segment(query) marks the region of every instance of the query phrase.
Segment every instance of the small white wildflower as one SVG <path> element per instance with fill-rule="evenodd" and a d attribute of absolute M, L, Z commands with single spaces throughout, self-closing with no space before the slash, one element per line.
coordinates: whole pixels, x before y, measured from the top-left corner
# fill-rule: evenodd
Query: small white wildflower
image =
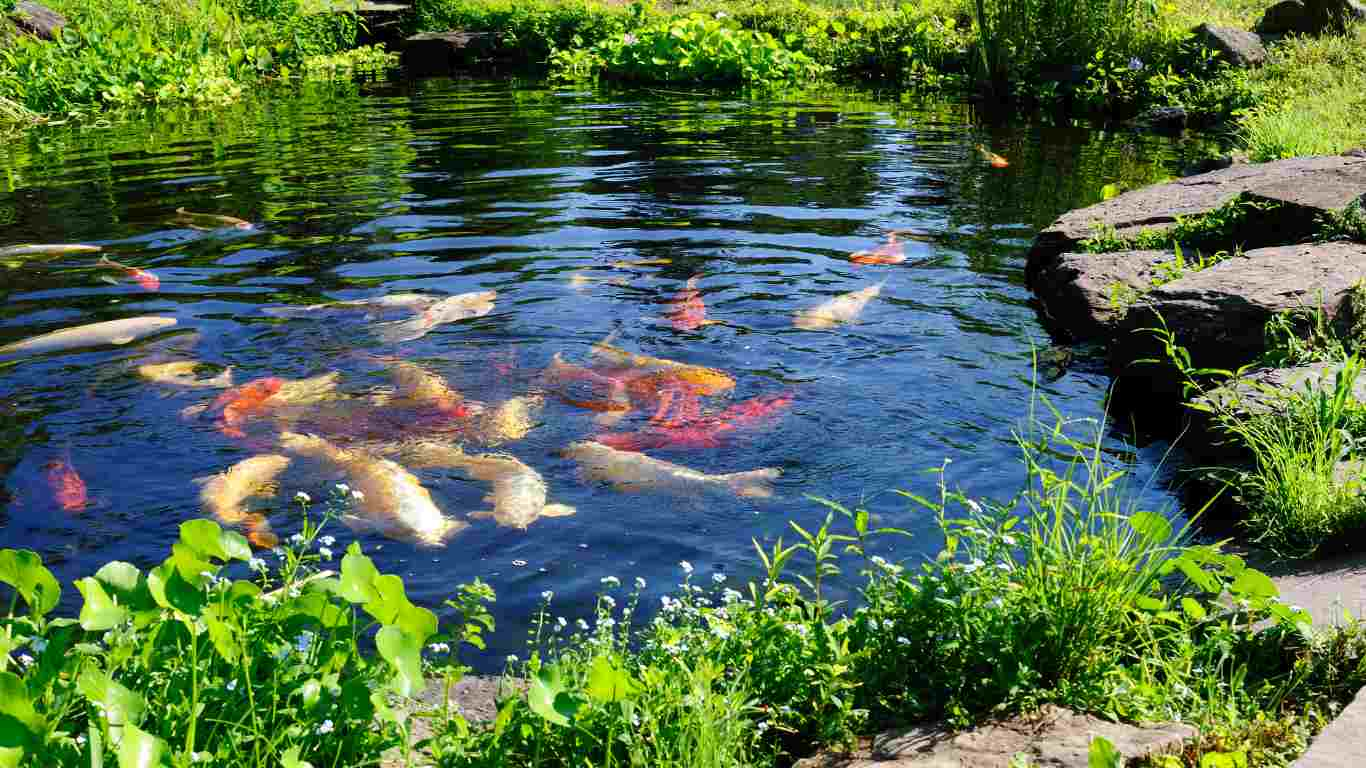
<path fill-rule="evenodd" d="M 35 662 L 34 658 L 27 654 L 21 654 L 18 658 L 19 663 L 25 668 L 31 667 Z"/>
<path fill-rule="evenodd" d="M 442 642 L 429 644 L 428 648 L 429 652 L 436 654 L 439 653 L 447 653 L 451 650 L 449 644 Z"/>
<path fill-rule="evenodd" d="M 556 624 L 557 628 L 562 629 L 566 627 L 568 622 L 566 618 L 562 616 L 556 617 Z"/>
<path fill-rule="evenodd" d="M 694 569 L 692 565 L 689 561 L 684 560 L 679 562 L 680 568 L 684 571 L 685 575 L 690 575 L 693 573 Z"/>
<path fill-rule="evenodd" d="M 720 624 L 717 624 L 712 627 L 712 632 L 718 639 L 725 640 L 729 638 L 732 633 L 730 629 L 724 625 Z"/>
<path fill-rule="evenodd" d="M 514 664 L 517 662 L 518 658 L 516 654 L 508 654 L 505 661 L 509 664 Z"/>
<path fill-rule="evenodd" d="M 993 608 L 998 609 L 1002 607 L 1004 603 L 1003 599 L 1000 597 L 996 597 L 990 601 L 989 605 Z"/>
<path fill-rule="evenodd" d="M 588 630 L 589 626 L 585 619 L 580 618 L 576 622 L 576 626 L 579 630 L 584 631 Z"/>
<path fill-rule="evenodd" d="M 616 622 L 613 618 L 609 617 L 603 617 L 598 622 L 599 626 L 605 628 L 609 629 L 615 626 Z"/>
<path fill-rule="evenodd" d="M 86 738 L 84 734 L 78 734 L 75 739 L 78 746 L 82 748 L 86 745 Z"/>
<path fill-rule="evenodd" d="M 742 599 L 743 595 L 738 591 L 730 588 L 726 588 L 723 593 L 723 602 L 730 604 L 735 603 Z"/>
<path fill-rule="evenodd" d="M 324 735 L 334 732 L 334 725 L 332 720 L 326 719 L 317 729 L 317 735 Z"/>
<path fill-rule="evenodd" d="M 966 499 L 965 504 L 973 514 L 982 514 L 982 509 L 979 503 L 971 499 Z"/>
<path fill-rule="evenodd" d="M 768 721 L 760 721 L 756 727 L 759 733 L 762 734 L 766 732 L 771 727 Z"/>
<path fill-rule="evenodd" d="M 983 567 L 984 563 L 982 560 L 974 558 L 973 560 L 964 566 L 964 572 L 971 573 Z"/>
<path fill-rule="evenodd" d="M 211 759 L 211 755 L 207 751 L 203 752 L 191 752 L 190 757 L 192 763 L 199 763 L 207 761 Z"/>
<path fill-rule="evenodd" d="M 634 582 L 636 589 L 641 590 L 646 589 L 646 580 L 640 576 L 636 577 Z"/>
<path fill-rule="evenodd" d="M 613 610 L 616 606 L 616 600 L 609 595 L 603 595 L 601 599 L 608 609 L 609 610 Z"/>
<path fill-rule="evenodd" d="M 1139 57 L 1131 57 L 1128 63 L 1128 68 L 1133 71 L 1138 71 L 1143 69 L 1145 65 Z"/>
<path fill-rule="evenodd" d="M 343 496 L 349 495 L 351 490 L 348 484 L 342 483 L 338 483 L 335 487 L 336 492 Z"/>
<path fill-rule="evenodd" d="M 236 690 L 238 685 L 238 681 L 235 677 L 227 683 L 225 687 L 227 691 L 232 692 Z"/>
<path fill-rule="evenodd" d="M 620 587 L 620 580 L 615 576 L 607 576 L 600 579 L 601 583 L 611 588 Z"/>
<path fill-rule="evenodd" d="M 319 548 L 319 554 L 322 559 L 327 560 L 331 560 L 334 555 L 333 551 L 329 548 L 324 546 Z"/>
<path fill-rule="evenodd" d="M 260 573 L 265 573 L 267 569 L 265 561 L 258 557 L 251 557 L 248 561 L 248 567 L 253 571 Z"/>
<path fill-rule="evenodd" d="M 40 654 L 44 652 L 48 645 L 48 642 L 43 638 L 39 637 L 35 637 L 30 640 L 29 645 L 34 652 Z"/>
<path fill-rule="evenodd" d="M 298 599 L 301 595 L 301 591 L 298 587 L 293 587 L 288 590 L 288 596 L 292 599 Z"/>
<path fill-rule="evenodd" d="M 336 542 L 335 537 L 330 535 L 320 537 L 319 541 L 322 546 L 328 547 L 332 547 Z"/>
<path fill-rule="evenodd" d="M 302 491 L 300 491 L 295 494 L 294 500 L 302 504 L 307 504 L 311 503 L 311 499 L 310 495 Z"/>
<path fill-rule="evenodd" d="M 546 590 L 541 593 L 541 597 L 543 601 L 548 602 L 552 600 L 554 596 L 554 592 L 550 590 Z"/>
<path fill-rule="evenodd" d="M 1017 544 L 1017 540 L 1011 535 L 1007 534 L 1002 537 L 1002 541 L 1008 546 L 1014 546 Z"/>
<path fill-rule="evenodd" d="M 712 576 L 712 581 L 717 584 L 722 584 L 727 580 L 727 576 L 722 573 L 714 573 Z"/>
<path fill-rule="evenodd" d="M 639 727 L 641 722 L 638 714 L 633 713 L 631 719 L 634 727 Z"/>
<path fill-rule="evenodd" d="M 897 643 L 903 645 L 910 645 L 911 641 L 907 638 L 903 636 L 899 636 L 895 639 Z"/>
<path fill-rule="evenodd" d="M 358 503 L 363 501 L 365 497 L 363 493 L 359 490 L 353 490 L 351 493 L 351 497 L 354 501 Z"/>
<path fill-rule="evenodd" d="M 301 533 L 294 533 L 289 539 L 290 543 L 297 546 L 303 543 L 305 539 Z"/>
<path fill-rule="evenodd" d="M 889 630 L 894 626 L 894 622 L 892 620 L 883 618 L 882 623 L 882 628 Z"/>

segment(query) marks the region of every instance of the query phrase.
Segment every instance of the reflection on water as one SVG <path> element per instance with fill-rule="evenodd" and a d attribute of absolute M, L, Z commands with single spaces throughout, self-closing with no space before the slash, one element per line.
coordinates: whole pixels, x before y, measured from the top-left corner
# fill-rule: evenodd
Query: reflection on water
<path fill-rule="evenodd" d="M 503 451 L 542 480 L 548 502 L 576 512 L 536 518 L 524 529 L 471 513 L 497 510 L 489 467 L 413 461 L 410 470 L 443 515 L 460 523 L 441 549 L 338 525 L 332 533 L 373 547 L 382 568 L 404 575 L 411 597 L 434 607 L 460 582 L 482 577 L 498 588 L 502 633 L 494 653 L 515 649 L 542 590 L 555 590 L 558 611 L 581 615 L 603 576 L 645 576 L 653 596 L 676 580 L 678 560 L 743 576 L 754 539 L 766 542 L 825 513 L 806 493 L 869 506 L 882 520 L 918 534 L 888 555 L 907 558 L 936 548 L 932 522 L 890 490 L 930 493 L 937 478 L 922 471 L 951 458 L 950 480 L 975 494 L 1010 494 L 1019 478 L 1010 434 L 1031 400 L 1031 346 L 1048 344 L 1022 283 L 1023 256 L 1034 231 L 1064 209 L 1096 201 L 1104 183 L 1156 179 L 1179 161 L 1183 147 L 1152 137 L 1033 125 L 981 127 L 962 103 L 881 100 L 851 92 L 767 103 L 649 92 L 568 92 L 509 84 L 431 80 L 411 85 L 369 84 L 259 100 L 209 117 L 170 116 L 106 130 L 47 129 L 1 148 L 0 243 L 92 243 L 104 251 L 11 257 L 3 267 L 0 345 L 72 325 L 147 315 L 176 318 L 175 327 L 130 344 L 0 361 L 1 533 L 4 545 L 36 548 L 65 581 L 116 557 L 149 566 L 166 553 L 180 522 L 200 513 L 201 480 L 278 446 L 280 431 L 318 432 L 342 447 L 460 431 L 468 442 L 477 412 L 434 427 L 433 415 L 393 409 L 396 360 L 417 364 L 482 409 L 545 393 L 523 438 L 477 451 Z M 138 367 L 192 361 L 181 381 L 294 381 L 337 372 L 332 396 L 227 429 L 219 389 L 155 384 Z M 241 500 L 279 535 L 298 530 L 295 490 L 325 497 L 345 463 L 298 458 L 280 471 L 278 503 Z M 305 307 L 412 292 L 433 299 L 496 291 L 490 311 L 415 327 L 410 306 L 316 313 Z M 619 350 L 723 372 L 733 385 L 711 389 L 625 375 L 592 347 L 606 338 Z M 1041 388 L 1069 416 L 1100 416 L 1106 378 L 1076 367 Z M 772 495 L 696 483 L 678 492 L 672 464 L 709 476 L 771 468 Z M 598 434 L 618 448 L 646 448 L 661 464 L 625 469 L 570 445 Z M 876 284 L 856 313 L 795 325 L 793 314 Z M 544 371 L 561 364 L 621 382 L 622 392 L 587 377 L 550 388 Z M 979 143 L 1010 160 L 1002 169 L 983 159 Z M 1141 475 L 1152 474 L 1152 454 L 1138 451 Z M 84 484 L 85 502 L 75 503 L 72 476 Z"/>

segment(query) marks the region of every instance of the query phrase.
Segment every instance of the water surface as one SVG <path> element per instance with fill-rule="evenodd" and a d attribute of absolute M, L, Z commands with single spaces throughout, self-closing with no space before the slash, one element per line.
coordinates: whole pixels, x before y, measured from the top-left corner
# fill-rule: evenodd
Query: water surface
<path fill-rule="evenodd" d="M 36 549 L 66 583 L 117 557 L 149 567 L 165 556 L 181 522 L 199 514 L 195 482 L 269 446 L 224 436 L 211 421 L 182 419 L 178 412 L 213 395 L 150 385 L 133 372 L 140 363 L 193 358 L 234 368 L 239 381 L 341 371 L 344 391 L 359 397 L 385 386 L 384 355 L 422 362 L 470 397 L 492 402 L 526 392 L 555 353 L 579 363 L 604 336 L 631 351 L 722 369 L 738 381 L 734 393 L 705 403 L 711 409 L 765 394 L 792 393 L 795 402 L 779 421 L 715 449 L 655 451 L 656 456 L 712 473 L 778 466 L 783 472 L 773 499 L 628 495 L 582 480 L 558 450 L 597 431 L 592 413 L 551 400 L 537 429 L 506 449 L 545 475 L 552 500 L 577 507 L 576 516 L 539 520 L 524 532 L 477 520 L 440 550 L 359 533 L 383 569 L 403 574 L 411 597 L 436 609 L 455 584 L 481 576 L 499 590 L 497 654 L 516 649 L 543 590 L 554 590 L 557 612 L 583 616 L 603 576 L 645 577 L 650 604 L 679 577 L 678 562 L 744 579 L 754 539 L 770 545 L 793 520 L 812 527 L 825 513 L 808 493 L 866 507 L 916 537 L 887 547 L 889 556 L 912 558 L 937 549 L 932 518 L 893 491 L 934 494 L 935 469 L 947 460 L 950 482 L 974 494 L 1008 496 L 1021 480 L 1012 435 L 1033 398 L 1032 349 L 1050 344 L 1023 285 L 1023 256 L 1035 231 L 1065 209 L 1098 201 L 1103 184 L 1152 181 L 1179 165 L 1185 147 L 1168 139 L 1066 126 L 981 124 L 967 104 L 844 92 L 762 101 L 659 92 L 569 91 L 513 83 L 431 80 L 413 84 L 373 83 L 269 95 L 212 116 L 167 114 L 106 129 L 46 128 L 0 148 L 0 243 L 87 242 L 161 277 L 157 293 L 105 282 L 88 254 L 21 260 L 1 268 L 0 344 L 70 325 L 142 314 L 176 316 L 179 332 L 136 344 L 7 362 L 0 372 L 6 454 L 0 544 Z M 490 289 L 500 295 L 494 312 L 399 345 L 380 345 L 364 320 L 281 319 L 269 309 L 414 291 L 442 295 Z M 1037 385 L 1068 417 L 1100 417 L 1107 378 L 1084 364 Z M 879 281 L 885 287 L 856 324 L 824 331 L 794 329 L 792 312 Z M 485 487 L 446 470 L 417 473 L 446 512 L 459 518 L 481 507 Z M 716 325 L 678 332 L 664 318 L 668 301 L 694 275 Z M 88 486 L 91 506 L 73 514 L 56 503 L 44 467 L 67 456 Z M 300 524 L 287 498 L 299 489 L 321 498 L 336 477 L 291 471 L 270 519 L 284 536 Z M 849 253 L 877 246 L 894 229 L 918 229 L 903 265 L 851 264 Z M 177 207 L 249 219 L 254 229 L 194 229 L 172 220 Z M 1139 480 L 1152 476 L 1162 445 L 1136 449 L 1112 434 L 1108 447 L 1134 460 Z M 977 154 L 979 142 L 1010 159 L 1010 168 L 994 169 Z M 338 550 L 358 535 L 337 524 Z"/>

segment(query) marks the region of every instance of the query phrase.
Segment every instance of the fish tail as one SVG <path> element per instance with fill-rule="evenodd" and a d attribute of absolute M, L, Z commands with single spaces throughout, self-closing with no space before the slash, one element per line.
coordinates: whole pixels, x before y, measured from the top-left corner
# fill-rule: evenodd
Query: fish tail
<path fill-rule="evenodd" d="M 781 476 L 781 470 L 777 468 L 764 468 L 751 471 L 727 474 L 721 476 L 732 491 L 738 496 L 750 498 L 768 498 L 773 496 L 774 492 L 773 482 Z"/>

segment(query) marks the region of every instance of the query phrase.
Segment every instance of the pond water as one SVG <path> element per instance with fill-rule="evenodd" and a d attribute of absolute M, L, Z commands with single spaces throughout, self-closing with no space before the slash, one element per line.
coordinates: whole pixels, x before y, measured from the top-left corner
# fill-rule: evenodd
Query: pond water
<path fill-rule="evenodd" d="M 981 123 L 967 104 L 843 91 L 765 102 L 684 93 L 565 90 L 507 82 L 429 80 L 349 84 L 270 94 L 214 115 L 169 114 L 108 128 L 48 127 L 0 147 L 0 244 L 72 242 L 101 245 L 109 258 L 153 272 L 161 284 L 151 292 L 86 253 L 8 258 L 0 270 L 0 345 L 68 326 L 140 315 L 175 317 L 171 332 L 119 346 L 9 358 L 0 363 L 4 442 L 0 545 L 36 549 L 65 583 L 117 558 L 150 567 L 167 554 L 180 522 L 203 514 L 195 481 L 274 447 L 279 425 L 262 418 L 237 437 L 219 421 L 180 413 L 218 393 L 150 383 L 135 373 L 139 365 L 184 359 L 232 369 L 236 382 L 339 372 L 345 408 L 295 426 L 327 422 L 344 442 L 348 420 L 365 420 L 397 359 L 420 363 L 467 397 L 492 404 L 536 390 L 554 356 L 587 366 L 595 343 L 725 371 L 735 387 L 710 397 L 684 391 L 673 405 L 648 399 L 616 425 L 551 393 L 527 437 L 502 447 L 542 474 L 552 502 L 573 506 L 576 515 L 540 518 L 523 530 L 476 518 L 437 549 L 334 523 L 338 552 L 358 537 L 385 570 L 402 574 L 412 598 L 435 609 L 457 584 L 480 576 L 497 588 L 500 628 L 489 657 L 517 649 L 544 590 L 554 590 L 556 613 L 585 616 L 603 577 L 646 578 L 649 606 L 679 578 L 679 560 L 739 580 L 751 575 L 752 539 L 771 545 L 791 521 L 817 526 L 825 510 L 807 494 L 865 506 L 916 537 L 883 546 L 891 557 L 911 558 L 938 549 L 932 517 L 893 491 L 936 492 L 933 470 L 949 459 L 949 481 L 976 495 L 1009 496 L 1022 478 L 1011 436 L 1032 401 L 1032 348 L 1050 345 L 1023 284 L 1023 257 L 1035 231 L 1064 210 L 1099 200 L 1103 184 L 1152 181 L 1178 166 L 1187 147 L 1170 139 L 1065 126 Z M 724 489 L 693 494 L 626 493 L 581 474 L 562 449 L 574 441 L 773 396 L 785 397 L 770 417 L 724 433 L 715 445 L 666 445 L 650 455 L 711 474 L 780 468 L 772 498 L 740 497 Z M 284 312 L 280 309 L 414 292 L 435 296 L 496 290 L 494 310 L 392 344 L 364 312 Z M 1069 417 L 1100 417 L 1108 381 L 1098 366 L 1079 364 L 1040 384 L 1040 390 Z M 282 537 L 300 527 L 294 491 L 324 497 L 338 475 L 301 461 L 284 472 L 275 501 L 253 501 Z M 485 504 L 488 486 L 457 470 L 413 469 L 445 514 L 462 520 Z M 794 327 L 793 312 L 874 284 L 883 286 L 855 322 L 824 329 Z M 713 324 L 678 330 L 669 320 L 673 300 L 692 277 Z M 906 230 L 903 264 L 858 264 L 849 254 L 878 247 L 892 230 Z M 66 510 L 50 469 L 64 460 L 80 475 L 89 501 Z M 1153 476 L 1164 445 L 1135 448 L 1111 433 L 1109 447 L 1133 461 L 1140 481 Z M 250 229 L 176 217 L 178 208 L 248 220 Z M 390 440 L 427 433 L 426 420 L 400 421 Z M 996 169 L 975 149 L 981 143 L 1010 160 Z M 1168 501 L 1160 482 L 1147 490 L 1154 506 Z"/>

